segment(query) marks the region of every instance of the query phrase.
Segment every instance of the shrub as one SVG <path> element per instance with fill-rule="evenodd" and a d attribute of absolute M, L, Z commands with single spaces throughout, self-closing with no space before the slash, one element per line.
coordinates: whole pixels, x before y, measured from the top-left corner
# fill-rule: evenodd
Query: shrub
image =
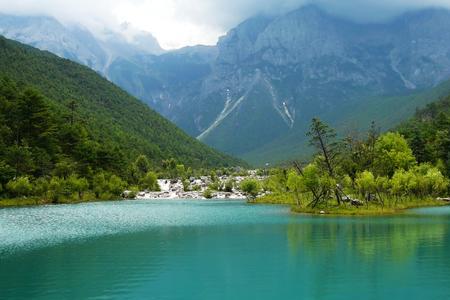
<path fill-rule="evenodd" d="M 50 181 L 48 187 L 48 192 L 50 197 L 53 201 L 54 202 L 58 202 L 60 198 L 65 192 L 64 180 L 58 177 L 52 177 Z"/>
<path fill-rule="evenodd" d="M 361 194 L 368 198 L 370 194 L 372 194 L 376 193 L 376 190 L 377 186 L 375 178 L 372 172 L 368 171 L 365 171 L 361 173 L 358 173 L 356 178 L 355 181 L 356 186 Z"/>
<path fill-rule="evenodd" d="M 209 199 L 213 198 L 213 194 L 212 190 L 210 190 L 209 188 L 207 189 L 203 192 L 203 197 L 207 199 Z"/>
<path fill-rule="evenodd" d="M 28 196 L 31 194 L 32 190 L 32 186 L 30 182 L 28 177 L 20 177 L 16 179 L 9 181 L 6 186 L 7 190 L 15 196 Z"/>
<path fill-rule="evenodd" d="M 152 191 L 158 191 L 161 189 L 160 188 L 157 181 L 157 175 L 153 172 L 150 171 L 145 174 L 145 175 L 140 181 L 140 188 Z"/>
<path fill-rule="evenodd" d="M 71 193 L 77 193 L 79 199 L 82 199 L 83 197 L 84 192 L 88 190 L 89 186 L 87 179 L 83 178 L 79 178 L 78 176 L 74 175 L 70 175 L 66 182 L 67 186 Z"/>
<path fill-rule="evenodd" d="M 119 177 L 115 175 L 112 175 L 109 179 L 107 185 L 107 190 L 114 196 L 120 196 L 123 192 L 125 189 L 127 185 L 125 181 L 124 181 Z"/>
<path fill-rule="evenodd" d="M 233 192 L 234 183 L 233 180 L 229 179 L 231 180 L 229 180 L 225 183 L 224 190 L 225 192 L 229 193 Z"/>
<path fill-rule="evenodd" d="M 95 175 L 94 174 L 92 185 L 93 191 L 95 194 L 96 198 L 100 198 L 100 195 L 108 190 L 108 184 L 105 178 L 105 174 L 103 173 L 99 173 Z"/>
<path fill-rule="evenodd" d="M 49 181 L 45 178 L 41 177 L 36 180 L 35 181 L 33 185 L 33 195 L 38 196 L 44 196 L 47 194 L 49 187 Z"/>
<path fill-rule="evenodd" d="M 416 164 L 416 160 L 411 149 L 403 136 L 396 132 L 388 132 L 378 138 L 375 144 L 375 156 L 374 165 L 379 175 L 383 175 L 392 176 L 395 172 L 395 170 L 402 169 L 407 170 Z"/>
<path fill-rule="evenodd" d="M 260 188 L 260 184 L 257 180 L 248 178 L 248 179 L 243 180 L 240 185 L 242 192 L 244 192 L 248 200 L 254 200 L 257 196 L 259 194 Z"/>
<path fill-rule="evenodd" d="M 215 191 L 219 191 L 221 187 L 219 182 L 217 181 L 214 182 L 208 185 L 208 189 Z"/>
<path fill-rule="evenodd" d="M 190 191 L 190 181 L 186 179 L 182 181 L 183 187 L 183 191 L 186 192 Z"/>

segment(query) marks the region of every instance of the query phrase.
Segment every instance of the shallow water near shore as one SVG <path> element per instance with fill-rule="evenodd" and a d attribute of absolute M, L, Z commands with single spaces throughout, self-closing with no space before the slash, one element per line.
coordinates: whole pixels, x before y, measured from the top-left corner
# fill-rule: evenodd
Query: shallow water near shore
<path fill-rule="evenodd" d="M 268 205 L 249 205 L 242 201 L 166 200 L 143 200 L 139 201 L 109 202 L 69 205 L 0 209 L 0 299 L 294 299 L 347 299 L 351 298 L 382 299 L 402 298 L 417 299 L 450 299 L 450 207 L 415 209 L 398 216 L 376 217 L 331 217 L 296 215 L 291 214 L 288 207 Z"/>

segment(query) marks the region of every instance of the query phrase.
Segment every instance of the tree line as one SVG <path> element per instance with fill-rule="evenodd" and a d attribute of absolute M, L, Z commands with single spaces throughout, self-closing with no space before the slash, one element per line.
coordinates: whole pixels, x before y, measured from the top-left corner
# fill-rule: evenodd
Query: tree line
<path fill-rule="evenodd" d="M 184 178 L 210 171 L 202 169 L 193 170 L 179 163 L 175 158 L 165 159 L 158 164 L 143 154 L 132 157 L 115 144 L 113 140 L 106 138 L 100 140 L 92 135 L 86 126 L 86 121 L 78 114 L 76 101 L 67 101 L 64 109 L 55 108 L 38 90 L 19 86 L 14 82 L 6 78 L 0 78 L 0 198 L 35 197 L 48 202 L 70 201 L 75 200 L 117 198 L 126 189 L 155 191 L 159 189 L 157 182 L 158 177 L 173 178 Z"/>
<path fill-rule="evenodd" d="M 443 149 L 432 152 L 433 157 L 417 156 L 420 150 L 414 142 L 414 136 L 408 135 L 404 136 L 399 131 L 393 131 L 382 134 L 373 122 L 366 136 L 349 135 L 344 138 L 338 138 L 336 131 L 317 118 L 313 118 L 308 134 L 311 145 L 317 150 L 311 162 L 307 163 L 294 162 L 291 167 L 272 170 L 269 178 L 264 184 L 264 188 L 272 193 L 266 200 L 277 202 L 285 202 L 289 200 L 300 207 L 313 208 L 356 206 L 368 205 L 383 207 L 387 206 L 392 207 L 410 201 L 423 201 L 445 195 L 449 192 L 449 169 L 445 154 L 450 148 L 445 145 Z M 450 122 L 441 120 L 436 121 L 444 126 L 448 133 Z M 430 129 L 429 134 L 444 136 Z M 406 130 L 404 125 L 402 132 L 415 132 Z M 421 143 L 420 148 L 424 147 L 427 143 Z M 447 140 L 448 134 L 443 140 Z"/>

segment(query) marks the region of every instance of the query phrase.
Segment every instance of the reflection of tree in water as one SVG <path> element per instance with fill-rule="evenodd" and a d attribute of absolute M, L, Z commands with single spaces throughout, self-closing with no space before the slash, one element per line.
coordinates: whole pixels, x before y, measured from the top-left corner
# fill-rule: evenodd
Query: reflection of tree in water
<path fill-rule="evenodd" d="M 405 260 L 415 253 L 421 245 L 442 242 L 446 236 L 449 228 L 447 220 L 431 219 L 423 220 L 411 217 L 396 217 L 398 218 L 352 219 L 325 219 L 311 218 L 308 222 L 292 223 L 287 226 L 287 236 L 289 249 L 292 256 L 300 256 L 312 259 L 326 260 L 327 258 L 339 256 L 341 260 L 348 259 L 373 260 L 381 255 L 388 259 L 392 259 L 396 261 Z"/>
<path fill-rule="evenodd" d="M 424 267 L 445 273 L 450 270 L 445 261 L 433 260 L 424 261 L 422 257 L 446 257 L 445 252 L 449 251 L 447 236 L 449 227 L 448 220 L 424 219 L 408 217 L 364 219 L 324 218 L 311 218 L 305 217 L 305 221 L 290 223 L 287 227 L 287 244 L 290 254 L 289 259 L 291 268 L 298 276 L 301 289 L 314 299 L 324 298 L 324 295 L 333 295 L 346 286 L 354 286 L 354 292 L 367 290 L 378 291 L 385 289 L 395 289 L 397 284 L 404 285 L 412 283 Z"/>

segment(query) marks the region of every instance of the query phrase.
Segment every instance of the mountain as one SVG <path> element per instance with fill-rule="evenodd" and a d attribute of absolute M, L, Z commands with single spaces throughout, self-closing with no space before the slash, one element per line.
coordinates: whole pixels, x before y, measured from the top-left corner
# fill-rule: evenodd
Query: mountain
<path fill-rule="evenodd" d="M 207 167 L 230 166 L 242 164 L 242 162 L 217 152 L 189 136 L 148 107 L 93 71 L 86 67 L 43 51 L 0 37 L 0 77 L 6 77 L 21 86 L 31 86 L 42 92 L 53 109 L 60 116 L 70 114 L 68 107 L 75 106 L 77 116 L 87 129 L 89 136 L 97 143 L 115 151 L 123 153 L 128 161 L 134 160 L 138 155 L 143 154 L 147 155 L 156 167 L 161 164 L 161 160 L 173 158 L 191 167 Z"/>
<path fill-rule="evenodd" d="M 278 17 L 257 16 L 247 20 L 230 31 L 213 47 L 197 46 L 157 54 L 143 53 L 119 57 L 109 62 L 102 72 L 105 76 L 164 115 L 191 135 L 223 151 L 238 156 L 256 164 L 286 160 L 307 153 L 305 133 L 311 119 L 317 116 L 340 129 L 340 134 L 352 130 L 367 128 L 372 120 L 387 130 L 412 115 L 416 108 L 435 100 L 433 89 L 450 77 L 450 33 L 447 29 L 450 25 L 450 12 L 443 9 L 426 9 L 407 13 L 382 24 L 363 24 L 332 16 L 312 4 Z"/>
<path fill-rule="evenodd" d="M 435 86 L 450 77 L 450 33 L 446 29 L 450 24 L 450 14 L 448 10 L 434 9 L 411 12 L 383 24 L 359 24 L 329 15 L 315 6 L 307 6 L 282 16 L 273 18 L 257 17 L 247 20 L 231 31 L 218 42 L 215 58 L 191 61 L 192 54 L 188 56 L 176 52 L 164 54 L 156 58 L 147 58 L 145 68 L 147 75 L 143 77 L 151 87 L 146 96 L 139 96 L 192 135 L 213 146 L 256 163 L 289 159 L 305 151 L 305 133 L 311 119 L 317 116 L 337 127 L 349 129 L 365 129 L 373 119 L 386 129 L 413 113 L 416 107 L 425 104 L 433 99 L 416 97 L 414 102 L 404 101 L 399 110 L 391 110 L 401 98 L 415 95 Z M 180 62 L 177 75 L 183 78 L 168 76 L 166 66 Z M 389 124 L 384 124 L 385 115 L 389 115 Z M 379 111 L 367 110 L 374 107 Z M 134 72 L 128 67 L 127 73 Z"/>
<path fill-rule="evenodd" d="M 0 34 L 8 38 L 30 45 L 39 49 L 49 51 L 61 57 L 66 58 L 85 65 L 105 75 L 106 75 L 109 66 L 115 59 L 131 57 L 140 54 L 160 54 L 164 52 L 156 40 L 151 34 L 133 29 L 127 24 L 122 24 L 118 31 L 104 30 L 99 38 L 81 25 L 73 24 L 67 25 L 61 23 L 54 18 L 45 16 L 17 16 L 0 14 Z"/>

